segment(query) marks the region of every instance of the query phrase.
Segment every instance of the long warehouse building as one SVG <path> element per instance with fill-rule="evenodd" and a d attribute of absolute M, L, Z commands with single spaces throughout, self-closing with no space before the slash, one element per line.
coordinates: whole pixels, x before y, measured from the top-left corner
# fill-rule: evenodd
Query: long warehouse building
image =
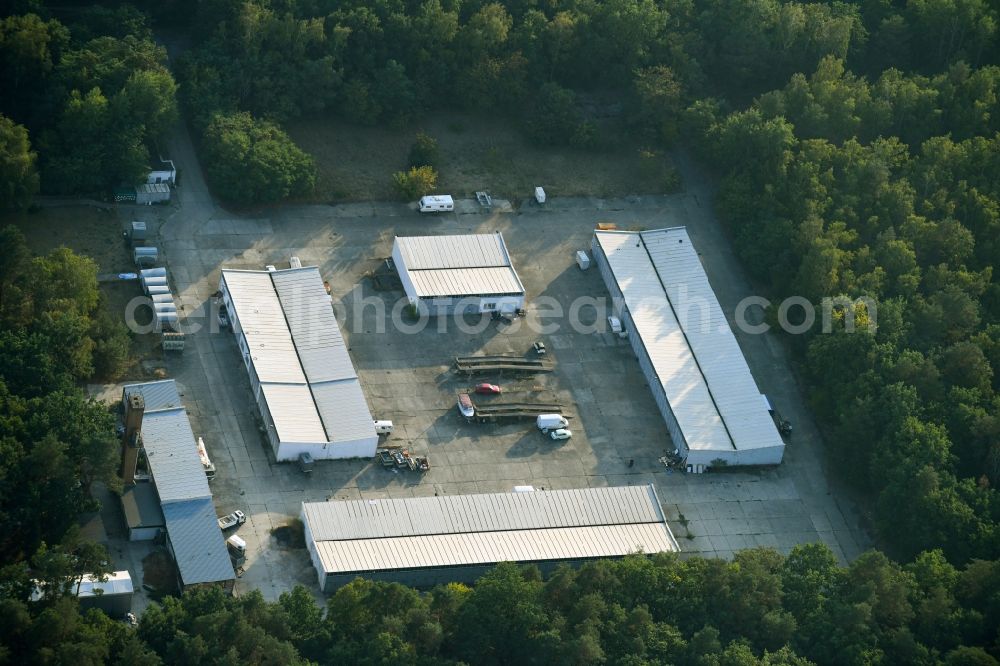
<path fill-rule="evenodd" d="M 578 564 L 594 558 L 619 558 L 638 551 L 647 554 L 680 551 L 668 526 L 653 485 L 643 486 L 366 500 L 302 503 L 306 543 L 322 589 L 328 593 L 358 577 L 424 587 L 450 582 L 472 582 L 496 564 L 505 561 L 536 564 L 546 573 L 560 563 Z"/>
<path fill-rule="evenodd" d="M 679 227 L 641 232 L 596 231 L 592 244 L 593 255 L 612 297 L 614 313 L 620 317 L 678 452 L 696 472 L 716 465 L 773 465 L 781 463 L 785 446 L 733 332 L 718 301 L 685 228 Z"/>
<path fill-rule="evenodd" d="M 177 566 L 178 582 L 182 591 L 193 587 L 217 585 L 231 592 L 235 582 L 235 573 L 221 532 L 206 474 L 199 457 L 196 441 L 174 380 L 162 380 L 124 386 L 122 399 L 125 428 L 122 466 L 125 491 L 120 499 L 131 540 L 152 540 L 165 533 L 165 543 Z M 137 468 L 140 450 L 144 455 L 147 475 L 139 475 Z"/>
<path fill-rule="evenodd" d="M 223 270 L 219 281 L 223 302 L 249 376 L 252 391 L 267 429 L 267 434 L 278 461 L 294 460 L 305 451 L 316 459 L 371 457 L 375 455 L 378 439 L 370 411 L 335 317 L 330 297 L 316 266 L 283 270 Z"/>

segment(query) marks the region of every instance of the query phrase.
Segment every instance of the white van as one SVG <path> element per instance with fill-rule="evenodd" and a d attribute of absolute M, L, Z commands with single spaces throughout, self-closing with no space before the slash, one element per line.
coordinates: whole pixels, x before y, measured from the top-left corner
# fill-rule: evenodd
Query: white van
<path fill-rule="evenodd" d="M 389 420 L 375 420 L 374 425 L 377 435 L 388 435 L 392 433 L 394 429 L 393 421 Z"/>
<path fill-rule="evenodd" d="M 419 201 L 419 209 L 421 213 L 434 212 L 445 212 L 454 210 L 454 202 L 452 196 L 448 195 L 432 195 L 422 197 Z"/>
<path fill-rule="evenodd" d="M 546 433 L 550 430 L 564 428 L 568 426 L 568 421 L 561 414 L 543 414 L 536 417 L 536 425 L 542 432 Z"/>

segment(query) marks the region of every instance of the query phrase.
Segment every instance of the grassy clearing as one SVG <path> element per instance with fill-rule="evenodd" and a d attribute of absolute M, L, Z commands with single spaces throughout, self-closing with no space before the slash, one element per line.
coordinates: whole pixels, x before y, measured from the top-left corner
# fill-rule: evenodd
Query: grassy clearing
<path fill-rule="evenodd" d="M 8 212 L 0 216 L 0 226 L 12 224 L 21 229 L 32 252 L 41 256 L 60 246 L 65 246 L 77 253 L 91 258 L 98 264 L 98 273 L 133 272 L 135 268 L 129 250 L 121 235 L 124 225 L 116 211 L 86 206 L 46 208 L 24 213 Z M 128 365 L 123 375 L 132 379 L 155 379 L 143 365 L 143 361 L 163 359 L 158 335 L 132 335 Z M 112 317 L 119 321 L 124 321 L 126 306 L 132 298 L 143 295 L 138 281 L 100 282 L 101 300 Z"/>
<path fill-rule="evenodd" d="M 315 157 L 318 168 L 318 181 L 314 201 L 325 202 L 398 199 L 392 185 L 391 174 L 406 167 L 408 153 L 418 131 L 424 131 L 438 141 L 440 158 L 436 166 L 439 172 L 438 191 L 468 198 L 478 190 L 487 189 L 496 196 L 516 201 L 530 197 L 535 186 L 541 185 L 553 196 L 591 195 L 604 197 L 666 192 L 670 161 L 664 155 L 644 152 L 645 146 L 628 137 L 608 142 L 616 146 L 611 149 L 585 150 L 532 144 L 512 121 L 457 113 L 437 113 L 405 129 L 364 127 L 329 118 L 299 120 L 285 128 L 298 145 Z"/>

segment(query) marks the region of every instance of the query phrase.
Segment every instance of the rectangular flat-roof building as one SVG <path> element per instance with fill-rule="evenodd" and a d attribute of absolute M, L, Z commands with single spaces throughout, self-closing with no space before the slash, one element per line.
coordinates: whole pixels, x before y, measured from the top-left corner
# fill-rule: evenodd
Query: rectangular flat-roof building
<path fill-rule="evenodd" d="M 472 582 L 497 563 L 505 561 L 536 564 L 545 572 L 562 563 L 578 564 L 594 558 L 616 558 L 640 551 L 647 554 L 680 550 L 670 530 L 652 485 L 644 486 L 366 500 L 302 503 L 302 516 L 307 546 L 323 591 L 330 592 L 358 577 L 424 587 L 449 582 Z"/>
<path fill-rule="evenodd" d="M 131 610 L 134 588 L 132 578 L 127 570 L 113 571 L 107 576 L 107 580 L 102 581 L 90 574 L 85 574 L 78 580 L 73 582 L 71 590 L 78 598 L 81 611 L 86 611 L 92 608 L 97 608 L 114 620 L 122 620 Z M 36 585 L 31 597 L 34 602 L 43 599 L 43 591 Z"/>
<path fill-rule="evenodd" d="M 691 465 L 708 467 L 721 461 L 729 465 L 772 465 L 782 462 L 784 444 L 732 330 L 713 291 L 697 253 L 684 227 L 642 232 L 596 231 L 592 244 L 593 255 L 613 299 L 614 312 L 622 319 L 634 350 L 678 451 Z"/>
<path fill-rule="evenodd" d="M 432 316 L 468 313 L 501 312 L 514 312 L 524 306 L 524 288 L 513 267 L 502 235 L 497 232 L 492 234 L 484 234 L 402 237 L 395 237 L 392 256 L 409 302 L 425 314 Z"/>
<path fill-rule="evenodd" d="M 142 523 L 144 516 L 152 513 L 141 499 L 145 492 L 134 495 L 140 484 L 152 482 L 161 511 L 151 518 L 164 524 L 167 545 L 176 562 L 181 589 L 207 584 L 219 584 L 231 590 L 235 579 L 234 570 L 220 529 L 207 479 L 199 457 L 195 438 L 174 381 L 163 380 L 141 384 L 126 385 L 123 390 L 123 405 L 134 395 L 141 395 L 144 407 L 140 432 L 141 447 L 146 459 L 151 482 L 139 481 L 131 492 L 123 495 L 123 509 L 129 523 L 130 537 L 153 538 L 141 532 L 133 536 L 133 530 L 144 530 L 155 526 Z"/>
<path fill-rule="evenodd" d="M 231 326 L 249 375 L 251 386 L 277 461 L 295 460 L 304 451 L 316 459 L 374 457 L 378 439 L 371 414 L 332 308 L 332 303 L 316 266 L 274 271 L 222 270 L 220 288 Z"/>

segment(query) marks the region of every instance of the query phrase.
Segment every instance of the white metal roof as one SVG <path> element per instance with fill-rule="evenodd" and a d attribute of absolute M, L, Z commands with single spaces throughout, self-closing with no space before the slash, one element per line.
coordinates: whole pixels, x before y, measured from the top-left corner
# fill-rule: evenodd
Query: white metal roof
<path fill-rule="evenodd" d="M 222 270 L 222 275 L 248 346 L 279 441 L 305 444 L 346 441 L 375 436 L 373 420 L 320 274 L 316 266 L 275 271 Z"/>
<path fill-rule="evenodd" d="M 689 448 L 699 450 L 741 450 L 768 447 L 782 447 L 783 443 L 760 398 L 760 392 L 685 229 L 673 228 L 644 232 L 595 232 L 596 239 L 602 248 L 621 291 L 635 327 L 644 344 Z"/>
<path fill-rule="evenodd" d="M 266 271 L 235 271 L 223 270 L 223 276 L 247 344 L 257 376 L 261 382 L 305 383 L 306 379 L 277 293 L 273 285 L 270 274 Z"/>
<path fill-rule="evenodd" d="M 235 574 L 217 519 L 213 502 L 208 498 L 168 504 L 163 506 L 166 528 L 182 580 L 185 585 L 223 581 L 233 579 Z"/>
<path fill-rule="evenodd" d="M 198 498 L 211 498 L 211 493 L 197 450 L 197 443 L 173 380 L 124 386 L 124 395 L 136 393 L 143 395 L 145 407 L 141 429 L 142 444 L 161 504 Z"/>
<path fill-rule="evenodd" d="M 305 503 L 303 509 L 314 540 L 363 539 L 453 533 L 498 531 L 663 521 L 663 515 L 651 485 L 619 487 L 509 493 L 458 495 L 396 499 L 379 499 Z"/>
<path fill-rule="evenodd" d="M 491 267 L 483 268 L 443 269 L 411 270 L 410 276 L 418 297 L 438 297 L 472 295 L 518 295 L 523 293 L 523 289 L 513 269 L 509 267 Z"/>
<path fill-rule="evenodd" d="M 623 295 L 637 333 L 641 337 L 687 445 L 690 449 L 733 450 L 734 446 L 713 401 L 704 378 L 665 293 L 654 266 L 637 233 L 615 233 L 597 232 L 597 237 Z"/>
<path fill-rule="evenodd" d="M 301 443 L 322 442 L 327 441 L 325 430 L 312 396 L 308 384 L 286 384 L 262 383 L 261 388 L 280 441 Z"/>
<path fill-rule="evenodd" d="M 783 444 L 738 342 L 708 280 L 707 275 L 685 229 L 681 227 L 641 233 L 644 243 L 676 309 L 683 306 L 687 313 L 677 312 L 693 352 L 698 360 L 721 416 L 729 428 L 737 448 L 741 450 L 779 446 Z"/>
<path fill-rule="evenodd" d="M 103 596 L 122 594 L 132 594 L 134 591 L 133 583 L 129 573 L 127 570 L 113 572 L 109 575 L 107 581 L 101 581 L 90 574 L 84 575 L 79 585 L 78 596 L 83 597 L 97 596 L 98 589 Z"/>
<path fill-rule="evenodd" d="M 395 242 L 403 263 L 397 269 L 408 273 L 419 298 L 464 296 L 519 295 L 524 293 L 524 289 L 513 267 L 501 234 L 497 232 L 492 234 L 478 234 L 410 237 L 396 237 Z"/>
<path fill-rule="evenodd" d="M 477 234 L 403 237 L 397 236 L 395 240 L 408 269 L 413 270 L 495 267 L 511 266 L 511 264 L 501 233 Z"/>
<path fill-rule="evenodd" d="M 522 562 L 539 562 L 553 560 L 572 560 L 602 557 L 617 557 L 641 551 L 648 554 L 677 551 L 677 546 L 666 525 L 659 523 L 636 524 L 507 531 L 483 533 L 466 533 L 340 541 L 326 541 L 315 544 L 325 573 L 339 574 L 449 566 L 492 564 L 505 561 Z"/>
<path fill-rule="evenodd" d="M 502 561 L 537 561 L 623 555 L 640 550 L 647 553 L 678 550 L 651 485 L 643 486 L 429 497 L 398 499 L 337 501 L 303 504 L 303 516 L 327 573 L 341 573 L 436 566 L 492 563 Z"/>

